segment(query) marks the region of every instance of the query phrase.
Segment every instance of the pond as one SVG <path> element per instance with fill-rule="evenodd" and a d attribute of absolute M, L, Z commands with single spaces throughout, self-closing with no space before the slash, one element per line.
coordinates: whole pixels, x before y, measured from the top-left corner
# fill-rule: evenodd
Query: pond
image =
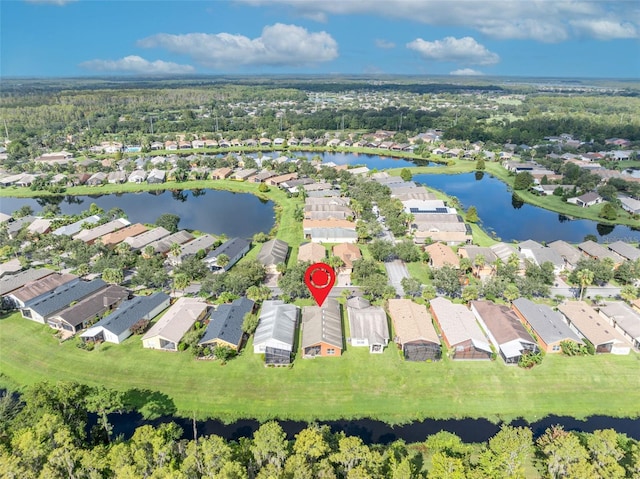
<path fill-rule="evenodd" d="M 304 157 L 311 159 L 317 156 L 321 157 L 323 163 L 333 162 L 338 165 L 362 165 L 367 166 L 371 170 L 375 169 L 379 170 L 395 168 L 422 166 L 434 166 L 437 164 L 426 161 L 401 159 L 385 157 L 377 155 L 353 153 L 329 152 L 305 152 L 291 151 L 286 154 L 291 157 Z M 270 156 L 274 158 L 281 156 L 279 152 L 267 154 L 264 156 Z"/>
<path fill-rule="evenodd" d="M 524 203 L 514 196 L 506 184 L 488 174 L 480 175 L 472 173 L 453 175 L 414 175 L 414 181 L 438 189 L 451 196 L 457 197 L 465 209 L 472 205 L 476 207 L 484 229 L 502 240 L 507 242 L 528 240 L 551 242 L 555 240 L 563 240 L 573 243 L 583 242 L 585 236 L 591 234 L 596 236 L 600 242 L 612 242 L 618 240 L 636 242 L 640 241 L 640 230 L 625 226 L 600 224 L 591 220 L 571 219 L 563 215 Z"/>
<path fill-rule="evenodd" d="M 487 441 L 499 431 L 500 426 L 485 419 L 450 419 L 444 420 L 430 419 L 393 427 L 383 422 L 370 419 L 359 420 L 319 421 L 319 424 L 327 424 L 333 432 L 344 431 L 347 435 L 360 437 L 367 444 L 387 444 L 399 439 L 412 443 L 424 441 L 427 437 L 441 431 L 446 431 L 456 434 L 466 443 Z M 611 428 L 630 437 L 640 440 L 640 419 L 616 418 L 605 416 L 592 416 L 583 421 L 564 416 L 549 416 L 533 423 L 529 423 L 523 420 L 516 420 L 509 424 L 516 426 L 530 426 L 535 438 L 539 436 L 550 426 L 561 425 L 568 431 L 592 432 L 596 430 Z M 183 439 L 193 439 L 193 422 L 189 419 L 170 416 L 154 420 L 144 420 L 139 413 L 111 414 L 109 419 L 114 428 L 113 432 L 115 436 L 122 435 L 130 438 L 136 428 L 146 424 L 155 425 L 172 421 L 177 423 L 183 430 Z M 198 435 L 218 435 L 228 440 L 237 440 L 243 437 L 251 437 L 260 426 L 260 422 L 253 420 L 239 420 L 228 425 L 216 420 L 208 420 L 196 422 Z M 303 429 L 307 427 L 308 423 L 296 421 L 278 421 L 290 440 Z"/>
<path fill-rule="evenodd" d="M 47 204 L 58 204 L 63 214 L 70 215 L 86 211 L 92 202 L 106 211 L 115 208 L 120 208 L 125 212 L 132 223 L 154 223 L 161 214 L 166 213 L 177 214 L 180 218 L 179 228 L 200 231 L 213 234 L 224 234 L 230 237 L 238 237 L 249 238 L 258 232 L 268 233 L 273 227 L 275 223 L 273 202 L 264 200 L 250 194 L 215 190 L 171 191 L 164 191 L 82 196 L 67 196 L 32 198 L 0 198 L 0 211 L 7 214 L 14 212 L 24 205 L 30 205 L 36 214 Z"/>

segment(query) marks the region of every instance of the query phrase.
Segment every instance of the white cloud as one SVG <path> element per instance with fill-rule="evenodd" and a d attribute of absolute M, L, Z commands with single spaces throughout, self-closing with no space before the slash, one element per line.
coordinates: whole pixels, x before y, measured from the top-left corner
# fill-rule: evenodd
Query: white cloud
<path fill-rule="evenodd" d="M 383 49 L 391 49 L 395 48 L 396 44 L 392 42 L 382 39 L 375 39 L 375 44 L 378 48 Z"/>
<path fill-rule="evenodd" d="M 485 0 L 481 2 L 476 0 L 325 0 L 234 0 L 249 5 L 273 7 L 279 5 L 292 10 L 305 17 L 325 21 L 329 15 L 363 14 L 414 21 L 429 25 L 471 28 L 491 37 L 503 39 L 532 39 L 544 42 L 557 42 L 566 40 L 575 34 L 588 35 L 599 39 L 612 38 L 627 38 L 640 36 L 640 12 L 635 1 L 584 0 Z M 606 36 L 597 24 L 604 18 L 611 22 L 615 35 Z"/>
<path fill-rule="evenodd" d="M 178 35 L 162 33 L 139 40 L 138 45 L 144 47 L 160 47 L 176 53 L 188 55 L 196 61 L 209 67 L 231 69 L 237 66 L 256 65 L 281 66 L 301 66 L 330 61 L 338 57 L 338 47 L 336 41 L 326 32 L 309 32 L 303 27 L 278 23 L 270 26 L 265 26 L 260 37 L 252 39 L 245 36 L 226 33 L 211 34 L 203 33 L 193 33 Z"/>
<path fill-rule="evenodd" d="M 464 68 L 462 69 L 458 69 L 450 72 L 450 75 L 457 76 L 478 76 L 485 75 L 481 72 L 470 68 Z"/>
<path fill-rule="evenodd" d="M 639 29 L 631 23 L 627 22 L 622 22 L 614 20 L 585 20 L 580 20 L 572 21 L 571 24 L 576 31 L 586 36 L 602 40 L 620 39 L 629 38 L 637 38 Z"/>
<path fill-rule="evenodd" d="M 500 59 L 498 55 L 490 51 L 471 37 L 465 37 L 458 39 L 454 37 L 445 37 L 444 39 L 431 42 L 419 38 L 407 44 L 407 48 L 417 51 L 422 57 L 428 60 L 474 65 L 490 65 L 498 63 Z"/>
<path fill-rule="evenodd" d="M 78 0 L 24 0 L 28 3 L 37 4 L 46 4 L 58 6 L 63 6 L 69 3 L 72 3 Z"/>
<path fill-rule="evenodd" d="M 195 72 L 194 66 L 188 65 L 184 65 L 171 62 L 166 62 L 161 60 L 149 61 L 139 56 L 132 55 L 116 60 L 105 60 L 95 59 L 81 63 L 80 66 L 90 70 L 102 72 L 118 72 L 155 75 L 158 74 L 186 74 Z"/>

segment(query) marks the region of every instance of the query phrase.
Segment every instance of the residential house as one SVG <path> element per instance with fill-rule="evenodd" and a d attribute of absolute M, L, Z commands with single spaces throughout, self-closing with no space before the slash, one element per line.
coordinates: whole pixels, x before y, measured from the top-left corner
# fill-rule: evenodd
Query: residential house
<path fill-rule="evenodd" d="M 124 301 L 129 298 L 129 292 L 125 288 L 115 285 L 110 285 L 105 288 L 97 291 L 54 315 L 47 322 L 50 327 L 75 334 L 80 330 L 85 328 L 98 321 L 107 313 L 111 311 Z"/>
<path fill-rule="evenodd" d="M 341 273 L 350 274 L 352 273 L 354 260 L 355 261 L 363 258 L 359 248 L 356 244 L 344 242 L 333 246 L 332 251 L 333 255 L 341 259 L 344 265 L 338 269 Z"/>
<path fill-rule="evenodd" d="M 107 180 L 108 176 L 107 173 L 102 172 L 98 172 L 93 174 L 92 174 L 86 182 L 86 185 L 91 186 L 98 186 L 104 184 Z"/>
<path fill-rule="evenodd" d="M 425 251 L 429 254 L 429 264 L 432 268 L 437 269 L 441 268 L 446 265 L 459 269 L 459 258 L 450 247 L 440 242 L 436 242 L 424 247 Z"/>
<path fill-rule="evenodd" d="M 234 179 L 238 180 L 239 181 L 246 181 L 251 177 L 255 175 L 257 170 L 252 168 L 248 169 L 243 169 L 239 170 L 233 175 Z"/>
<path fill-rule="evenodd" d="M 129 238 L 133 238 L 140 234 L 145 233 L 149 229 L 141 223 L 137 223 L 128 226 L 124 228 L 108 233 L 101 237 L 102 244 L 106 247 L 114 247 L 125 240 Z"/>
<path fill-rule="evenodd" d="M 0 264 L 0 278 L 6 275 L 14 274 L 22 270 L 22 266 L 18 258 L 15 258 Z"/>
<path fill-rule="evenodd" d="M 497 348 L 502 358 L 506 364 L 517 364 L 523 354 L 537 354 L 539 349 L 537 344 L 531 335 L 520 321 L 517 315 L 508 306 L 496 304 L 488 301 L 473 301 L 469 304 L 471 310 L 490 340 Z"/>
<path fill-rule="evenodd" d="M 169 236 L 170 232 L 162 227 L 156 227 L 135 236 L 126 238 L 125 237 L 124 242 L 130 245 L 131 249 L 135 251 L 144 249 L 144 247 L 152 243 L 168 236 Z"/>
<path fill-rule="evenodd" d="M 287 304 L 280 300 L 268 300 L 263 302 L 258 325 L 255 332 L 253 344 L 255 354 L 265 354 L 265 361 L 267 365 L 288 365 L 291 361 L 291 355 L 295 341 L 295 337 L 299 308 L 291 304 Z"/>
<path fill-rule="evenodd" d="M 150 349 L 160 349 L 166 351 L 178 351 L 178 346 L 183 337 L 193 326 L 197 322 L 203 321 L 207 315 L 210 306 L 201 298 L 180 297 L 157 322 L 150 328 L 142 338 L 143 347 Z"/>
<path fill-rule="evenodd" d="M 565 261 L 554 249 L 546 247 L 541 244 L 531 240 L 527 240 L 519 243 L 517 246 L 520 252 L 523 256 L 539 266 L 547 262 L 551 263 L 553 265 L 555 274 L 559 274 L 564 269 Z"/>
<path fill-rule="evenodd" d="M 191 241 L 195 238 L 192 234 L 184 230 L 181 230 L 177 232 L 158 240 L 153 242 L 148 245 L 154 248 L 155 252 L 165 255 L 169 252 L 171 248 L 174 243 L 182 245 Z"/>
<path fill-rule="evenodd" d="M 531 330 L 536 337 L 542 350 L 548 353 L 557 353 L 561 352 L 561 343 L 565 341 L 573 342 L 580 345 L 585 344 L 569 327 L 563 320 L 561 315 L 545 305 L 541 304 L 537 304 L 525 298 L 519 298 L 512 302 L 512 308 L 522 323 Z"/>
<path fill-rule="evenodd" d="M 558 310 L 563 314 L 571 328 L 581 337 L 589 341 L 595 348 L 595 353 L 610 353 L 620 355 L 624 355 L 629 354 L 631 347 L 629 342 L 595 310 L 584 301 L 565 301 L 558 306 Z"/>
<path fill-rule="evenodd" d="M 32 223 L 27 226 L 27 230 L 29 234 L 34 235 L 41 235 L 49 233 L 51 229 L 52 220 L 44 218 L 36 218 Z"/>
<path fill-rule="evenodd" d="M 303 231 L 306 238 L 319 243 L 312 235 L 312 231 L 320 229 L 349 230 L 355 233 L 356 229 L 356 224 L 353 222 L 345 220 L 313 220 L 303 219 Z M 357 240 L 357 235 L 354 236 Z M 346 241 L 349 242 L 356 242 L 354 241 Z"/>
<path fill-rule="evenodd" d="M 301 345 L 304 358 L 310 358 L 332 356 L 340 356 L 343 348 L 342 323 L 340 305 L 335 298 L 327 298 L 321 306 L 305 306 L 302 310 L 302 334 Z"/>
<path fill-rule="evenodd" d="M 78 233 L 82 230 L 83 225 L 89 225 L 94 224 L 101 220 L 99 215 L 93 215 L 68 225 L 60 227 L 51 232 L 55 235 L 61 235 L 72 236 Z"/>
<path fill-rule="evenodd" d="M 475 276 L 481 279 L 491 276 L 494 272 L 493 264 L 495 264 L 497 257 L 491 248 L 470 245 L 459 248 L 458 255 L 462 258 L 466 258 L 470 260 L 472 265 L 472 271 Z"/>
<path fill-rule="evenodd" d="M 146 171 L 141 169 L 137 169 L 132 172 L 128 177 L 128 182 L 135 183 L 143 183 L 146 179 L 147 175 Z"/>
<path fill-rule="evenodd" d="M 630 342 L 637 351 L 640 351 L 640 313 L 636 311 L 624 302 L 616 301 L 608 301 L 599 307 L 599 314 L 605 319 L 620 333 Z"/>
<path fill-rule="evenodd" d="M 317 243 L 310 242 L 303 244 L 299 247 L 297 260 L 300 262 L 308 262 L 312 263 L 323 262 L 326 258 L 326 254 L 327 250 L 321 245 Z"/>
<path fill-rule="evenodd" d="M 13 274 L 0 277 L 0 296 L 5 296 L 17 290 L 30 283 L 41 279 L 50 275 L 54 274 L 54 271 L 50 269 L 44 268 L 38 269 L 33 268 Z"/>
<path fill-rule="evenodd" d="M 263 265 L 264 265 L 268 272 L 272 273 L 276 272 L 277 265 L 281 263 L 286 264 L 288 255 L 289 245 L 284 241 L 277 239 L 271 239 L 263 244 L 260 251 L 257 256 L 257 260 Z"/>
<path fill-rule="evenodd" d="M 622 241 L 617 241 L 607 245 L 609 249 L 626 260 L 633 261 L 640 259 L 640 250 L 632 245 Z"/>
<path fill-rule="evenodd" d="M 153 168 L 149 173 L 146 179 L 147 183 L 151 184 L 155 184 L 164 183 L 165 181 L 166 175 L 166 171 Z"/>
<path fill-rule="evenodd" d="M 21 310 L 22 316 L 27 319 L 44 324 L 53 316 L 69 306 L 71 303 L 79 301 L 108 286 L 102 279 L 95 279 L 88 282 L 82 281 L 66 284 L 51 291 L 47 294 L 34 301 L 28 303 Z"/>
<path fill-rule="evenodd" d="M 252 178 L 252 181 L 256 183 L 261 183 L 265 182 L 269 179 L 274 177 L 278 174 L 270 170 L 263 170 L 258 173 Z"/>
<path fill-rule="evenodd" d="M 297 179 L 299 174 L 295 172 L 276 176 L 269 178 L 264 182 L 271 186 L 280 186 L 281 184 L 291 180 Z"/>
<path fill-rule="evenodd" d="M 226 179 L 230 177 L 233 173 L 233 169 L 226 167 L 222 167 L 224 168 L 218 168 L 212 171 L 210 177 L 213 180 L 217 180 Z"/>
<path fill-rule="evenodd" d="M 9 294 L 5 295 L 15 308 L 23 308 L 30 304 L 35 303 L 53 291 L 66 285 L 70 286 L 80 281 L 78 276 L 71 274 L 66 274 L 54 273 L 34 281 L 29 282 Z"/>
<path fill-rule="evenodd" d="M 133 334 L 131 330 L 135 325 L 147 323 L 164 310 L 170 305 L 170 297 L 164 293 L 158 292 L 148 296 L 136 296 L 129 300 L 122 302 L 116 310 L 89 328 L 80 336 L 85 342 L 89 341 L 94 342 L 107 342 L 119 344 Z"/>
<path fill-rule="evenodd" d="M 463 305 L 454 303 L 442 297 L 438 297 L 430 301 L 430 310 L 435 321 L 439 327 L 452 359 L 460 359 L 475 360 L 492 359 L 492 350 L 488 340 L 480 328 L 473 313 Z"/>
<path fill-rule="evenodd" d="M 108 183 L 113 184 L 119 184 L 124 183 L 127 179 L 127 174 L 126 172 L 121 170 L 110 172 L 107 178 Z"/>
<path fill-rule="evenodd" d="M 388 308 L 394 330 L 394 340 L 403 353 L 404 359 L 408 361 L 435 361 L 440 359 L 442 354 L 440 340 L 426 307 L 407 299 L 388 299 Z"/>
<path fill-rule="evenodd" d="M 72 237 L 73 239 L 82 241 L 88 244 L 92 244 L 99 238 L 107 234 L 118 230 L 130 225 L 129 221 L 123 218 L 120 218 L 104 224 L 90 229 L 83 229 Z"/>
<path fill-rule="evenodd" d="M 577 248 L 570 244 L 562 240 L 558 240 L 551 243 L 547 246 L 552 249 L 562 257 L 564 261 L 564 268 L 568 270 L 573 270 L 576 266 L 579 260 L 584 257 L 581 252 Z"/>
<path fill-rule="evenodd" d="M 566 199 L 568 203 L 576 204 L 577 206 L 584 207 L 589 207 L 603 202 L 603 198 L 595 192 L 589 192 L 580 196 Z"/>
<path fill-rule="evenodd" d="M 204 335 L 198 345 L 212 347 L 221 346 L 228 347 L 236 351 L 240 349 L 244 339 L 245 335 L 242 328 L 245 316 L 253 311 L 255 303 L 245 297 L 241 297 L 228 304 L 222 304 L 218 306 L 216 310 L 211 313 L 210 320 Z"/>
<path fill-rule="evenodd" d="M 234 238 L 227 241 L 211 252 L 204 258 L 204 261 L 211 271 L 227 271 L 234 265 L 250 250 L 251 244 L 248 240 L 240 238 Z M 229 261 L 223 266 L 219 266 L 217 262 L 220 255 L 226 255 Z"/>
<path fill-rule="evenodd" d="M 30 215 L 28 215 L 23 217 L 15 219 L 15 220 L 6 224 L 6 231 L 10 239 L 16 239 L 22 229 L 27 227 L 37 219 Z"/>
<path fill-rule="evenodd" d="M 204 234 L 182 245 L 179 252 L 175 254 L 171 251 L 167 256 L 171 264 L 175 266 L 181 264 L 184 260 L 201 252 L 207 253 L 217 243 L 218 239 L 214 236 L 208 234 Z"/>
<path fill-rule="evenodd" d="M 627 211 L 632 214 L 640 214 L 640 200 L 624 195 L 618 195 L 618 199 L 623 209 Z"/>
<path fill-rule="evenodd" d="M 387 316 L 383 308 L 371 305 L 367 299 L 357 296 L 348 299 L 346 303 L 350 335 L 348 339 L 349 344 L 354 347 L 369 347 L 369 352 L 373 354 L 381 354 L 388 344 L 390 337 Z"/>
<path fill-rule="evenodd" d="M 613 262 L 615 268 L 625 261 L 623 257 L 611 250 L 593 241 L 589 240 L 581 243 L 577 245 L 578 249 L 582 251 L 586 256 L 591 258 L 601 260 L 605 258 L 610 258 Z"/>

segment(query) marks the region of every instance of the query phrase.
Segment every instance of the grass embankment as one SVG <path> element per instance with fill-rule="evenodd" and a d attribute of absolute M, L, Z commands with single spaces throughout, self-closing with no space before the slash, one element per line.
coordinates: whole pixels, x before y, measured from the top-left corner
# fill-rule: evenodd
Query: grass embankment
<path fill-rule="evenodd" d="M 273 418 L 303 420 L 372 417 L 394 424 L 427 418 L 487 417 L 493 419 L 524 417 L 531 420 L 551 414 L 566 415 L 580 418 L 596 414 L 637 417 L 640 413 L 640 357 L 636 354 L 625 356 L 568 357 L 548 355 L 541 365 L 530 370 L 504 366 L 501 361 L 417 363 L 403 361 L 393 344 L 381 355 L 369 355 L 367 348 L 348 348 L 341 358 L 297 359 L 293 368 L 264 368 L 260 355 L 253 354 L 251 342 L 240 356 L 221 367 L 219 362 L 196 361 L 190 354 L 143 350 L 139 337 L 132 337 L 120 345 L 104 344 L 91 352 L 78 349 L 71 340 L 60 345 L 48 327 L 23 319 L 16 313 L 0 321 L 0 369 L 3 375 L 0 383 L 29 385 L 39 381 L 73 380 L 92 385 L 102 385 L 120 390 L 147 389 L 168 395 L 174 402 L 179 414 L 219 418 L 229 421 L 240 418 Z"/>

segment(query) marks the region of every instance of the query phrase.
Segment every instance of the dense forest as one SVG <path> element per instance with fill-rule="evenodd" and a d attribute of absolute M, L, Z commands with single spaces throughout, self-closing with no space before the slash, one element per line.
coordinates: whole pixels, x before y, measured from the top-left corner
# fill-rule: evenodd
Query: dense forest
<path fill-rule="evenodd" d="M 332 430 L 326 425 L 310 424 L 290 439 L 276 421 L 265 422 L 250 436 L 231 441 L 215 435 L 199 436 L 195 422 L 189 439 L 179 426 L 172 422 L 138 427 L 130 437 L 114 436 L 110 421 L 127 408 L 125 394 L 100 387 L 94 388 L 71 382 L 45 383 L 28 386 L 21 395 L 4 393 L 0 397 L 0 470 L 4 478 L 229 478 L 296 478 L 450 478 L 531 478 L 535 477 L 593 479 L 635 478 L 640 476 L 640 445 L 637 441 L 610 429 L 586 433 L 565 431 L 562 427 L 552 426 L 535 439 L 530 428 L 506 426 L 484 444 L 467 444 L 454 434 L 443 431 L 428 437 L 423 442 L 410 444 L 397 440 L 388 444 L 367 444 L 361 438 Z"/>

